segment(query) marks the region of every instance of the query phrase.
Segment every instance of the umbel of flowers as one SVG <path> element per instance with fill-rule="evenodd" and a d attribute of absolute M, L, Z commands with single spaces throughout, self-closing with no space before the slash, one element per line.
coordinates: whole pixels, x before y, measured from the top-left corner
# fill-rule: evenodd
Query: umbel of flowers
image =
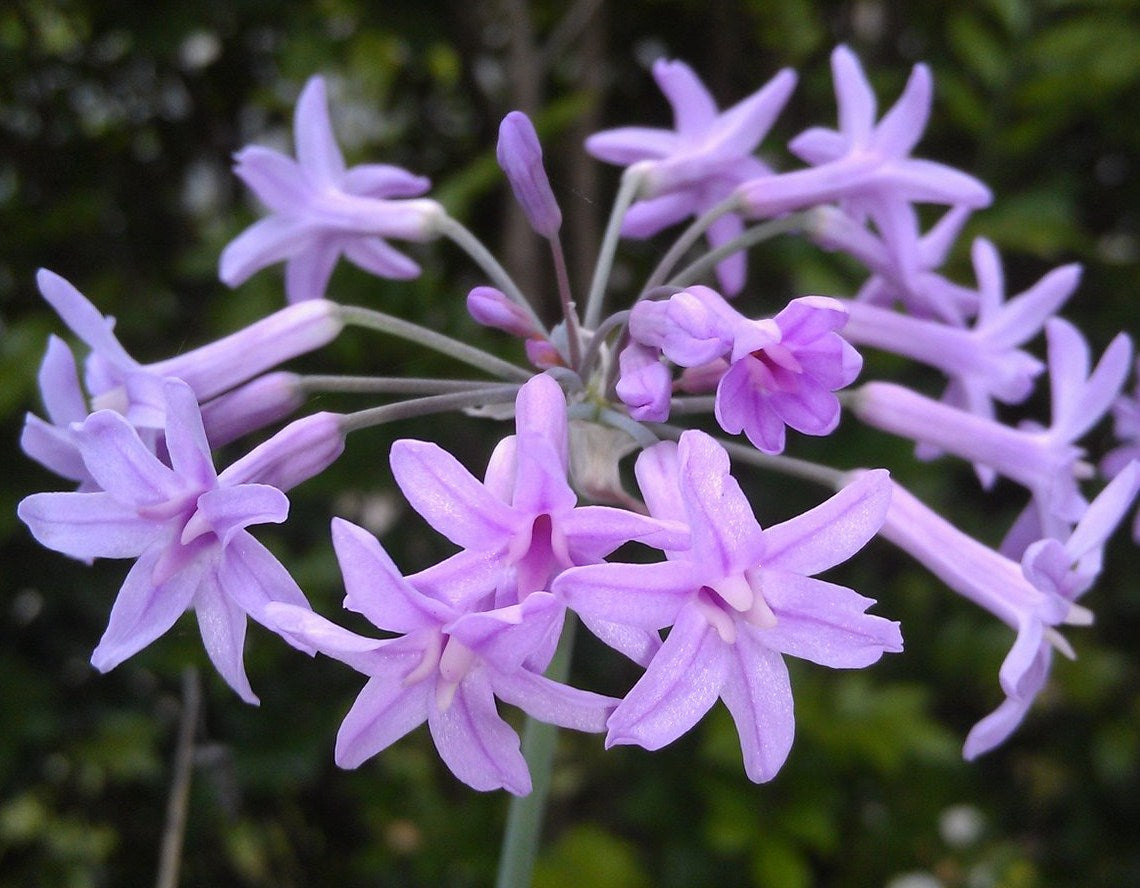
<path fill-rule="evenodd" d="M 1138 401 L 1120 394 L 1132 365 L 1132 343 L 1122 332 L 1095 362 L 1079 329 L 1056 315 L 1079 284 L 1079 268 L 1061 266 L 1024 292 L 1007 297 L 998 250 L 981 237 L 972 246 L 975 282 L 952 282 L 938 272 L 971 212 L 992 199 L 984 183 L 947 165 L 913 156 L 932 106 L 932 76 L 918 64 L 897 101 L 883 114 L 854 54 L 842 46 L 832 56 L 839 125 L 805 130 L 787 146 L 802 165 L 776 170 L 755 155 L 796 86 L 789 70 L 723 112 L 686 63 L 658 60 L 652 73 L 674 113 L 672 129 L 633 125 L 593 134 L 585 150 L 625 169 L 588 291 L 571 292 L 559 235 L 562 216 L 531 121 L 516 111 L 503 120 L 496 156 L 536 235 L 549 242 L 563 317 L 552 329 L 487 249 L 430 194 L 426 178 L 382 163 L 347 167 L 333 134 L 323 80 L 309 80 L 295 106 L 295 157 L 254 145 L 236 155 L 235 171 L 269 211 L 222 252 L 219 277 L 232 287 L 273 264 L 285 263 L 285 307 L 228 337 L 156 363 L 141 364 L 115 339 L 113 323 L 58 274 L 40 272 L 39 290 L 86 350 L 81 373 L 70 344 L 52 336 L 39 374 L 45 416 L 28 415 L 22 448 L 74 488 L 26 497 L 18 514 L 41 544 L 78 559 L 119 558 L 132 561 L 91 662 L 105 672 L 159 638 L 187 611 L 195 612 L 206 652 L 223 679 L 247 702 L 257 702 L 242 661 L 248 618 L 301 651 L 333 657 L 364 676 L 334 744 L 337 764 L 353 769 L 425 722 L 445 765 L 470 787 L 525 795 L 533 788 L 529 763 L 499 704 L 519 707 L 530 719 L 656 750 L 686 733 L 721 699 L 735 722 L 747 776 L 758 783 L 775 777 L 793 746 L 794 707 L 786 656 L 838 669 L 864 668 L 903 648 L 903 626 L 870 610 L 873 600 L 818 576 L 881 535 L 1015 633 L 998 677 L 1004 700 L 968 734 L 967 758 L 994 748 L 1016 729 L 1047 680 L 1053 652 L 1075 655 L 1060 628 L 1092 621 L 1081 599 L 1100 573 L 1103 547 L 1140 490 Z M 288 491 L 334 463 L 351 433 L 418 415 L 492 407 L 515 423 L 476 474 L 438 442 L 397 440 L 390 467 L 405 499 L 456 551 L 438 564 L 399 567 L 370 532 L 334 516 L 330 538 L 344 578 L 345 606 L 375 626 L 374 635 L 355 634 L 313 609 L 287 569 L 256 538 L 256 525 L 288 520 Z M 997 548 L 966 535 L 875 466 L 823 466 L 786 455 L 797 434 L 828 436 L 839 427 L 843 406 L 859 423 L 915 441 L 917 457 L 968 460 L 985 487 L 1001 475 L 1026 489 L 1026 509 Z M 325 292 L 339 258 L 384 278 L 414 278 L 420 266 L 390 242 L 442 240 L 458 245 L 488 276 L 464 303 L 474 320 L 523 340 L 513 362 L 370 307 L 339 304 Z M 351 326 L 405 339 L 471 367 L 469 378 L 305 376 L 280 368 L 326 345 Z M 747 282 L 746 251 L 773 237 L 793 235 L 853 257 L 868 271 L 857 293 L 777 296 Z M 830 489 L 815 508 L 764 529 L 733 473 L 743 468 L 789 473 Z M 568 654 L 577 622 L 644 671 L 620 699 L 568 684 Z M 688 221 L 639 288 L 616 294 L 610 274 L 621 238 L 649 238 Z M 946 389 L 935 398 L 884 379 L 860 380 L 863 349 L 885 350 L 943 373 Z M 999 421 L 995 401 L 1015 410 L 1042 384 L 1052 393 L 1049 421 Z M 1097 467 L 1079 441 L 1112 410 L 1120 443 Z M 344 414 L 304 412 L 310 395 L 331 390 L 381 399 Z M 276 433 L 219 469 L 213 452 L 270 428 Z M 635 450 L 636 491 L 623 485 L 617 461 Z M 633 541 L 646 556 L 631 564 L 613 556 Z M 925 231 L 916 204 L 945 208 Z M 1044 359 L 1027 349 L 1044 336 Z"/>

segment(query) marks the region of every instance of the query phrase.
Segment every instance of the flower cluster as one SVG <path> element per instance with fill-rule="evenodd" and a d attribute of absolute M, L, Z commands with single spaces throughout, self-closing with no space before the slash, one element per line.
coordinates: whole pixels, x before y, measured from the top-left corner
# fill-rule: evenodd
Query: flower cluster
<path fill-rule="evenodd" d="M 552 328 L 490 252 L 432 198 L 427 178 L 382 163 L 347 167 L 333 135 L 323 80 L 312 78 L 295 106 L 296 159 L 257 145 L 237 153 L 234 170 L 271 212 L 232 241 L 220 259 L 220 280 L 234 287 L 265 267 L 284 261 L 286 307 L 227 337 L 154 364 L 135 361 L 115 337 L 112 322 L 63 278 L 42 270 L 39 291 L 88 350 L 82 373 L 69 344 L 52 336 L 39 375 L 46 418 L 27 416 L 22 449 L 76 488 L 26 497 L 18 514 L 41 544 L 78 559 L 133 559 L 91 663 L 107 671 L 157 639 L 193 610 L 209 660 L 244 701 L 257 702 L 242 661 L 247 617 L 301 651 L 336 659 L 368 677 L 335 740 L 336 763 L 353 769 L 425 722 L 442 760 L 461 781 L 479 790 L 532 791 L 530 765 L 497 703 L 515 705 L 532 719 L 655 750 L 686 734 L 719 699 L 733 716 L 748 778 L 772 780 L 790 753 L 796 720 L 785 655 L 837 669 L 863 668 L 904 647 L 899 622 L 868 612 L 873 600 L 817 575 L 853 557 L 876 534 L 908 553 L 950 589 L 1007 623 L 1016 637 L 998 675 L 1004 699 L 965 739 L 969 759 L 1010 736 L 1046 681 L 1053 650 L 1075 655 L 1058 626 L 1088 624 L 1092 613 L 1077 601 L 1096 581 L 1107 540 L 1140 493 L 1140 409 L 1122 390 L 1132 365 L 1132 341 L 1122 332 L 1095 363 L 1081 331 L 1056 315 L 1076 288 L 1081 270 L 1065 265 L 1007 300 L 999 251 L 982 237 L 971 245 L 976 286 L 948 280 L 939 270 L 971 212 L 990 203 L 990 191 L 970 174 L 913 155 L 930 112 L 934 84 L 926 66 L 916 66 L 899 100 L 882 116 L 855 54 L 843 46 L 832 54 L 839 128 L 809 128 L 787 146 L 806 166 L 778 171 L 755 155 L 796 86 L 790 70 L 723 112 L 687 64 L 661 59 L 652 71 L 673 112 L 674 128 L 630 126 L 594 134 L 585 150 L 625 169 L 582 313 L 570 289 L 560 239 L 562 215 L 532 122 L 513 111 L 500 126 L 497 159 L 533 230 L 550 244 L 563 320 Z M 337 517 L 330 535 L 345 587 L 344 606 L 375 626 L 375 637 L 350 631 L 315 610 L 284 566 L 250 530 L 288 518 L 288 491 L 332 465 L 351 432 L 451 409 L 514 419 L 514 433 L 501 438 L 479 478 L 437 442 L 399 439 L 389 452 L 393 478 L 414 511 L 457 550 L 438 563 L 404 573 L 369 531 Z M 879 468 L 825 466 L 785 455 L 797 434 L 836 434 L 843 408 L 866 426 L 914 441 L 919 459 L 956 458 L 972 463 L 984 487 L 1003 476 L 1026 489 L 1028 505 L 997 547 L 966 535 Z M 440 239 L 460 247 L 488 277 L 465 298 L 473 320 L 526 341 L 517 363 L 381 311 L 325 298 L 339 257 L 383 278 L 414 278 L 420 265 L 387 242 Z M 745 251 L 787 233 L 854 258 L 868 273 L 855 294 L 802 295 L 752 310 Z M 331 342 L 349 325 L 405 339 L 471 366 L 478 378 L 303 376 L 282 366 Z M 789 474 L 831 489 L 816 508 L 763 529 L 734 472 L 743 466 Z M 576 623 L 643 670 L 620 698 L 570 685 L 569 658 Z M 620 237 L 649 238 L 693 217 L 623 308 L 604 314 Z M 943 374 L 946 388 L 932 396 L 884 379 L 855 383 L 865 365 L 859 348 L 885 351 Z M 1099 463 L 1105 486 L 1089 500 L 1098 471 L 1080 441 L 1112 409 L 1120 444 Z M 1050 423 L 1001 421 L 994 405 L 1024 405 L 1044 376 L 1051 393 Z M 297 415 L 316 391 L 386 396 L 354 412 Z M 275 433 L 218 472 L 214 452 L 271 428 Z M 947 208 L 926 231 L 916 204 Z M 634 490 L 618 465 L 634 450 Z M 1030 350 L 1043 330 L 1046 360 Z"/>

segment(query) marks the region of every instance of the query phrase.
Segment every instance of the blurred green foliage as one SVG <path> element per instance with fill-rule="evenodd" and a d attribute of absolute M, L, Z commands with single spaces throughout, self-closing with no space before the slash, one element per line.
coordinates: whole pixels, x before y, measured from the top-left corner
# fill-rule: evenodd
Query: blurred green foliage
<path fill-rule="evenodd" d="M 285 144 L 292 101 L 307 75 L 321 70 L 332 78 L 336 126 L 351 161 L 375 157 L 432 176 L 436 194 L 493 246 L 507 241 L 504 191 L 491 155 L 498 118 L 517 103 L 534 109 L 583 273 L 616 174 L 580 157 L 581 128 L 668 120 L 646 63 L 661 52 L 689 59 L 726 105 L 790 64 L 802 82 L 770 145 L 835 116 L 826 56 L 840 40 L 855 47 L 887 106 L 918 59 L 933 65 L 938 99 L 922 153 L 977 173 L 994 187 L 996 206 L 976 216 L 950 263 L 950 275 L 969 283 L 968 237 L 982 233 L 1002 247 L 1012 293 L 1064 260 L 1085 263 L 1084 284 L 1068 311 L 1099 351 L 1118 328 L 1137 329 L 1140 6 L 1131 0 L 964 0 L 955 4 L 811 0 L 636 0 L 620 3 L 201 0 L 197 3 L 17 0 L 0 7 L 0 442 L 8 469 L 0 486 L 0 886 L 137 886 L 153 882 L 173 759 L 182 668 L 205 662 L 191 621 L 105 677 L 86 664 L 124 571 L 122 563 L 76 564 L 36 548 L 13 516 L 20 497 L 59 485 L 16 449 L 23 410 L 35 407 L 35 372 L 47 333 L 63 331 L 35 294 L 31 277 L 41 264 L 64 274 L 118 321 L 120 338 L 144 361 L 205 342 L 280 305 L 281 274 L 263 272 L 232 295 L 215 280 L 217 253 L 257 212 L 228 171 L 229 155 L 248 141 Z M 919 873 L 949 888 L 1140 884 L 1140 656 L 1140 607 L 1135 548 L 1121 540 L 1110 552 L 1109 571 L 1089 600 L 1099 623 L 1071 635 L 1081 658 L 1063 663 L 1015 739 L 969 766 L 958 755 L 966 729 L 998 701 L 997 668 L 1011 640 L 1006 631 L 877 542 L 839 578 L 879 600 L 878 612 L 902 620 L 908 651 L 856 675 L 793 665 L 799 736 L 788 764 L 773 783 L 755 787 L 744 778 L 732 722 L 722 709 L 668 750 L 602 749 L 598 737 L 562 737 L 538 886 L 868 886 Z M 331 766 L 332 737 L 361 680 L 334 662 L 304 659 L 254 627 L 246 658 L 263 706 L 246 708 L 204 667 L 206 705 L 199 731 L 182 878 L 183 886 L 475 886 L 491 881 L 507 798 L 470 792 L 445 772 L 422 729 L 353 773 Z M 443 440 L 473 467 L 485 459 L 498 428 L 445 417 L 367 433 L 332 471 L 296 492 L 290 523 L 265 534 L 323 613 L 337 614 L 341 592 L 325 529 L 332 513 L 388 525 L 384 541 L 409 571 L 445 554 L 393 495 L 384 454 L 395 435 Z M 904 444 L 848 428 L 836 441 L 804 442 L 804 454 L 849 465 L 880 462 L 974 533 L 992 542 L 1019 504 L 1012 489 L 983 497 L 964 468 L 915 464 Z M 460 298 L 479 278 L 449 250 L 418 247 L 426 274 L 410 285 L 375 281 L 342 266 L 332 281 L 337 299 L 376 305 L 494 348 L 513 348 L 464 319 Z M 751 261 L 753 290 L 773 303 L 804 291 L 849 294 L 859 281 L 853 267 L 790 242 L 759 251 Z M 446 372 L 449 368 L 398 344 L 351 336 L 301 365 L 354 372 Z M 583 639 L 575 672 L 583 685 L 621 694 L 637 672 Z M 755 482 L 757 513 L 768 523 L 811 503 L 814 494 L 766 477 Z M 651 258 L 651 247 L 631 245 L 623 252 L 630 276 Z M 535 34 L 525 78 L 511 52 Z M 571 14 L 598 8 L 576 28 Z"/>

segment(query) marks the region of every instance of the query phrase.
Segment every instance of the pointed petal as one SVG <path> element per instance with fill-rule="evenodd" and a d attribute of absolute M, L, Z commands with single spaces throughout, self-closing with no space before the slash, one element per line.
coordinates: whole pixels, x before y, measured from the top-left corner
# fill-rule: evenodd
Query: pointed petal
<path fill-rule="evenodd" d="M 726 679 L 730 661 L 729 646 L 724 643 L 694 605 L 682 610 L 661 649 L 644 674 L 609 718 L 606 745 L 636 744 L 650 750 L 659 749 L 686 733 L 711 707 L 718 697 Z"/>
<path fill-rule="evenodd" d="M 1052 647 L 1045 644 L 1040 646 L 1023 682 L 1025 693 L 1010 696 L 993 712 L 981 720 L 970 732 L 965 743 L 963 754 L 967 760 L 971 760 L 1004 742 L 1020 724 L 1032 703 L 1047 679 L 1052 656 Z"/>
<path fill-rule="evenodd" d="M 623 237 L 641 239 L 652 237 L 664 229 L 692 215 L 695 209 L 693 197 L 690 189 L 683 189 L 639 201 L 630 208 L 622 222 L 621 232 Z"/>
<path fill-rule="evenodd" d="M 293 638 L 305 648 L 338 659 L 348 655 L 377 651 L 385 646 L 384 641 L 358 635 L 335 624 L 305 607 L 278 602 L 271 602 L 266 605 L 263 615 L 266 627 L 283 636 Z"/>
<path fill-rule="evenodd" d="M 822 504 L 796 517 L 767 529 L 763 533 L 765 556 L 762 563 L 765 568 L 812 576 L 846 560 L 861 549 L 878 531 L 886 517 L 892 490 L 888 472 L 880 469 L 864 473 Z"/>
<path fill-rule="evenodd" d="M 256 705 L 260 702 L 250 686 L 243 662 L 244 641 L 247 622 L 245 611 L 223 592 L 213 572 L 206 570 L 198 587 L 193 602 L 204 646 L 211 661 L 219 673 L 236 693 L 246 702 Z"/>
<path fill-rule="evenodd" d="M 274 215 L 263 218 L 246 229 L 223 249 L 219 262 L 219 279 L 230 287 L 238 286 L 258 271 L 275 263 L 287 260 L 316 236 L 311 223 L 298 219 Z"/>
<path fill-rule="evenodd" d="M 480 601 L 490 595 L 504 582 L 509 570 L 500 552 L 487 553 L 463 550 L 439 563 L 406 578 L 413 588 L 427 597 L 460 611 L 479 609 Z M 450 612 L 440 606 L 431 610 L 431 614 L 438 614 L 441 622 L 450 618 Z"/>
<path fill-rule="evenodd" d="M 296 103 L 294 117 L 294 132 L 297 157 L 301 167 L 319 186 L 328 187 L 339 183 L 345 172 L 345 164 L 330 124 L 325 84 L 323 78 L 315 76 L 309 79 Z"/>
<path fill-rule="evenodd" d="M 606 730 L 606 720 L 619 701 L 614 698 L 570 687 L 556 682 L 528 670 L 518 670 L 510 673 L 496 673 L 491 677 L 495 695 L 503 701 L 519 707 L 533 718 L 545 723 L 580 731 L 599 733 Z"/>
<path fill-rule="evenodd" d="M 36 540 L 46 547 L 78 559 L 138 557 L 162 532 L 162 524 L 139 517 L 135 509 L 122 503 L 107 492 L 35 493 L 22 500 L 17 509 L 18 517 L 26 524 Z"/>
<path fill-rule="evenodd" d="M 865 147 L 869 142 L 877 111 L 875 96 L 856 56 L 848 47 L 841 45 L 834 50 L 831 57 L 833 81 L 838 107 L 839 129 L 855 146 Z"/>
<path fill-rule="evenodd" d="M 710 435 L 690 429 L 682 434 L 678 446 L 681 486 L 686 503 L 692 537 L 690 558 L 703 566 L 712 574 L 726 575 L 758 563 L 763 549 L 761 529 L 744 494 L 730 472 L 729 458 L 725 451 Z"/>
<path fill-rule="evenodd" d="M 101 487 L 124 503 L 136 506 L 154 505 L 167 501 L 182 489 L 177 475 L 158 460 L 142 442 L 137 431 L 120 415 L 110 410 L 102 410 L 93 414 L 75 429 L 75 439 L 88 470 Z"/>
<path fill-rule="evenodd" d="M 406 687 L 402 680 L 405 669 L 393 669 L 370 678 L 344 719 L 338 732 L 335 749 L 335 762 L 340 768 L 353 769 L 392 744 L 427 720 L 431 682 L 419 682 Z M 412 665 L 408 656 L 408 668 Z"/>
<path fill-rule="evenodd" d="M 420 275 L 421 269 L 418 263 L 391 246 L 380 237 L 360 237 L 348 240 L 342 244 L 345 256 L 349 261 L 365 271 L 384 278 L 399 280 L 414 279 Z"/>
<path fill-rule="evenodd" d="M 516 795 L 527 795 L 531 789 L 531 781 L 526 762 L 521 754 L 518 734 L 497 714 L 490 680 L 482 670 L 476 669 L 469 673 L 459 685 L 449 706 L 442 712 L 435 704 L 429 707 L 428 718 L 430 730 L 440 756 L 456 777 L 476 790 L 485 791 L 503 788 Z"/>
<path fill-rule="evenodd" d="M 629 126 L 603 131 L 589 136 L 585 142 L 586 151 L 593 157 L 608 163 L 624 166 L 628 166 L 643 160 L 664 158 L 677 150 L 678 140 L 677 134 L 669 130 L 654 128 Z"/>
<path fill-rule="evenodd" d="M 604 564 L 572 568 L 560 574 L 552 585 L 553 592 L 572 609 L 591 618 L 648 630 L 656 630 L 671 625 L 684 605 L 696 592 L 700 585 L 700 568 L 688 561 L 667 561 L 648 564 Z"/>
<path fill-rule="evenodd" d="M 757 572 L 760 590 L 777 620 L 775 627 L 757 630 L 759 638 L 768 648 L 833 668 L 861 668 L 877 661 L 884 652 L 902 651 L 902 640 L 898 623 L 864 612 L 875 602 L 845 587 L 789 573 L 762 570 Z"/>
<path fill-rule="evenodd" d="M 304 595 L 287 570 L 267 548 L 245 531 L 235 534 L 229 545 L 222 554 L 217 572 L 221 590 L 244 611 L 259 622 L 264 622 L 264 608 L 271 602 L 280 602 L 306 608 L 310 607 Z"/>
<path fill-rule="evenodd" d="M 259 146 L 247 146 L 235 155 L 234 172 L 257 196 L 260 201 L 271 211 L 294 217 L 302 216 L 313 201 L 313 185 L 307 172 L 296 161 L 275 150 Z"/>
<path fill-rule="evenodd" d="M 208 490 L 197 498 L 197 512 L 187 523 L 183 531 L 181 541 L 185 544 L 203 533 L 213 532 L 220 540 L 223 548 L 227 548 L 235 535 L 251 525 L 284 522 L 288 516 L 289 502 L 285 494 L 275 487 L 259 484 L 244 484 L 239 486 Z"/>
<path fill-rule="evenodd" d="M 523 663 L 538 649 L 545 646 L 549 636 L 561 629 L 564 604 L 548 592 L 532 592 L 521 603 L 486 612 L 465 614 L 443 626 L 443 631 L 461 643 L 490 665 L 495 671 L 507 673 L 520 669 Z"/>
<path fill-rule="evenodd" d="M 376 538 L 362 528 L 339 518 L 332 520 L 332 539 L 346 589 L 345 607 L 366 616 L 378 628 L 399 633 L 406 633 L 439 625 L 452 616 L 449 608 L 420 594 L 403 576 Z"/>
<path fill-rule="evenodd" d="M 720 693 L 734 720 L 740 740 L 747 775 L 753 782 L 766 782 L 774 777 L 788 756 L 794 738 L 794 718 L 792 694 L 787 669 L 782 657 L 759 642 L 748 629 L 744 629 L 730 648 L 730 665 Z"/>
<path fill-rule="evenodd" d="M 619 508 L 606 506 L 580 506 L 560 517 L 559 525 L 567 540 L 575 564 L 585 564 L 599 561 L 627 542 L 635 541 L 663 550 L 679 550 L 688 547 L 690 536 L 687 525 L 676 521 L 664 521 Z"/>
<path fill-rule="evenodd" d="M 752 154 L 778 117 L 796 85 L 796 73 L 790 69 L 782 69 L 759 90 L 719 115 L 705 138 L 704 148 L 723 156 L 740 156 Z"/>
<path fill-rule="evenodd" d="M 623 654 L 637 664 L 646 667 L 663 645 L 658 630 L 647 630 L 598 619 L 587 613 L 578 612 L 578 617 L 590 632 L 609 647 Z"/>
<path fill-rule="evenodd" d="M 330 278 L 340 257 L 342 244 L 338 238 L 328 235 L 320 237 L 314 237 L 306 246 L 287 258 L 285 268 L 285 286 L 287 299 L 290 304 L 311 300 L 324 298 Z"/>
<path fill-rule="evenodd" d="M 96 353 L 115 367 L 121 369 L 137 367 L 137 362 L 127 354 L 112 332 L 113 321 L 103 315 L 71 284 L 60 276 L 46 269 L 40 269 L 36 276 L 37 284 L 44 298 L 73 332 Z"/>
<path fill-rule="evenodd" d="M 720 261 L 716 267 L 717 280 L 725 296 L 734 296 L 742 290 L 745 284 L 747 263 L 746 251 L 742 249 Z M 715 249 L 739 236 L 743 231 L 744 225 L 739 215 L 727 214 L 714 222 L 705 233 L 711 247 Z"/>
<path fill-rule="evenodd" d="M 568 431 L 566 397 L 558 383 L 549 374 L 538 374 L 521 387 L 516 398 L 516 432 L 520 440 L 525 436 L 532 435 L 548 442 L 558 456 L 564 469 L 568 464 Z"/>
<path fill-rule="evenodd" d="M 1041 648 L 1047 644 L 1043 639 L 1043 623 L 1034 615 L 1030 615 L 1023 620 L 1018 628 L 1016 638 L 999 671 L 999 680 L 1004 691 L 1010 696 L 1026 696 L 1027 684 L 1033 680 L 1033 667 L 1039 656 Z"/>
<path fill-rule="evenodd" d="M 684 136 L 699 134 L 713 122 L 717 114 L 717 107 L 711 95 L 691 68 L 682 61 L 659 59 L 653 64 L 653 75 L 659 87 L 673 108 L 675 129 Z"/>
<path fill-rule="evenodd" d="M 80 385 L 77 367 L 73 353 L 63 340 L 52 334 L 38 373 L 38 382 L 46 413 L 54 425 L 63 425 L 82 421 L 88 413 L 87 403 Z"/>
<path fill-rule="evenodd" d="M 1140 486 L 1140 464 L 1133 459 L 1093 500 L 1070 537 L 1064 544 L 1065 551 L 1075 563 L 1088 553 L 1103 545 L 1135 500 Z"/>
<path fill-rule="evenodd" d="M 212 462 L 210 445 L 206 436 L 197 399 L 189 386 L 183 380 L 170 378 L 163 381 L 162 390 L 166 406 L 165 427 L 166 444 L 174 472 L 183 478 L 204 486 L 216 484 L 217 476 Z"/>
<path fill-rule="evenodd" d="M 511 508 L 497 499 L 451 455 L 435 444 L 405 439 L 395 441 L 390 451 L 390 461 L 395 480 L 413 508 L 436 530 L 461 547 L 486 551 L 502 547 L 513 534 L 519 518 Z"/>
<path fill-rule="evenodd" d="M 362 196 L 387 199 L 418 197 L 427 192 L 431 186 L 430 179 L 410 172 L 400 167 L 386 164 L 360 164 L 349 169 L 343 178 L 342 187 L 345 192 Z"/>
<path fill-rule="evenodd" d="M 25 423 L 21 433 L 20 444 L 21 450 L 29 457 L 61 477 L 77 482 L 89 480 L 90 476 L 69 428 L 49 424 L 34 414 L 28 413 L 25 417 Z"/>
<path fill-rule="evenodd" d="M 143 553 L 126 577 L 112 608 L 107 627 L 91 658 L 92 664 L 102 672 L 109 671 L 165 633 L 189 607 L 207 566 L 195 561 L 162 584 L 155 587 L 152 578 L 155 567 L 165 547 L 158 543 Z"/>
<path fill-rule="evenodd" d="M 1081 267 L 1076 264 L 1070 264 L 1053 270 L 1040 279 L 1036 284 L 1007 303 L 992 321 L 984 325 L 984 339 L 995 348 L 1011 348 L 1021 345 L 1036 335 L 1047 319 L 1060 309 L 1076 289 L 1081 277 Z"/>
<path fill-rule="evenodd" d="M 930 70 L 925 64 L 916 64 L 913 69 L 903 92 L 892 108 L 882 118 L 875 129 L 873 142 L 876 148 L 887 156 L 901 157 L 909 154 L 921 138 L 930 114 L 933 92 L 933 81 Z"/>

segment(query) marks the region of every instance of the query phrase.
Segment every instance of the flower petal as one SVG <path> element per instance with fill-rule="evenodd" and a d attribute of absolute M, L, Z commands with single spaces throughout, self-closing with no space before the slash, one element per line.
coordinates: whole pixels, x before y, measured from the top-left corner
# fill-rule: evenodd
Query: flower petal
<path fill-rule="evenodd" d="M 719 695 L 729 670 L 730 656 L 728 648 L 694 605 L 682 609 L 668 637 L 640 680 L 633 687 L 609 719 L 606 746 L 636 744 L 650 750 L 659 749 L 686 733 L 711 707 Z"/>
<path fill-rule="evenodd" d="M 69 492 L 32 494 L 20 502 L 17 511 L 18 517 L 26 524 L 36 540 L 46 547 L 78 559 L 104 558 L 129 558 L 138 556 L 163 532 L 162 525 L 139 517 L 135 508 L 123 504 L 111 494 L 101 492 Z"/>
<path fill-rule="evenodd" d="M 764 782 L 773 778 L 787 758 L 794 736 L 794 718 L 792 694 L 787 669 L 782 657 L 756 640 L 748 630 L 738 633 L 736 644 L 731 646 L 730 665 L 720 693 L 737 727 L 747 775 L 753 782 Z"/>
<path fill-rule="evenodd" d="M 519 707 L 533 718 L 546 723 L 576 730 L 597 733 L 605 731 L 607 719 L 619 701 L 613 698 L 560 684 L 528 670 L 519 670 L 509 673 L 495 673 L 491 679 L 496 696 L 503 701 Z"/>
<path fill-rule="evenodd" d="M 345 717 L 338 732 L 335 749 L 335 762 L 339 767 L 347 769 L 355 768 L 410 732 L 427 720 L 430 695 L 432 690 L 430 682 L 419 682 L 405 687 L 402 676 L 415 664 L 409 654 L 392 665 L 408 666 L 371 676 Z"/>
<path fill-rule="evenodd" d="M 250 686 L 243 662 L 244 642 L 247 622 L 246 612 L 223 591 L 213 570 L 205 570 L 195 594 L 193 603 L 205 649 L 213 665 L 229 685 L 246 702 L 256 705 L 260 702 Z"/>
<path fill-rule="evenodd" d="M 429 706 L 428 721 L 432 736 L 440 756 L 456 777 L 476 790 L 485 791 L 503 788 L 516 795 L 527 795 L 531 789 L 531 781 L 526 762 L 521 754 L 518 734 L 497 714 L 491 682 L 483 670 L 475 669 L 460 682 L 448 707 L 442 711 L 435 705 Z"/>

